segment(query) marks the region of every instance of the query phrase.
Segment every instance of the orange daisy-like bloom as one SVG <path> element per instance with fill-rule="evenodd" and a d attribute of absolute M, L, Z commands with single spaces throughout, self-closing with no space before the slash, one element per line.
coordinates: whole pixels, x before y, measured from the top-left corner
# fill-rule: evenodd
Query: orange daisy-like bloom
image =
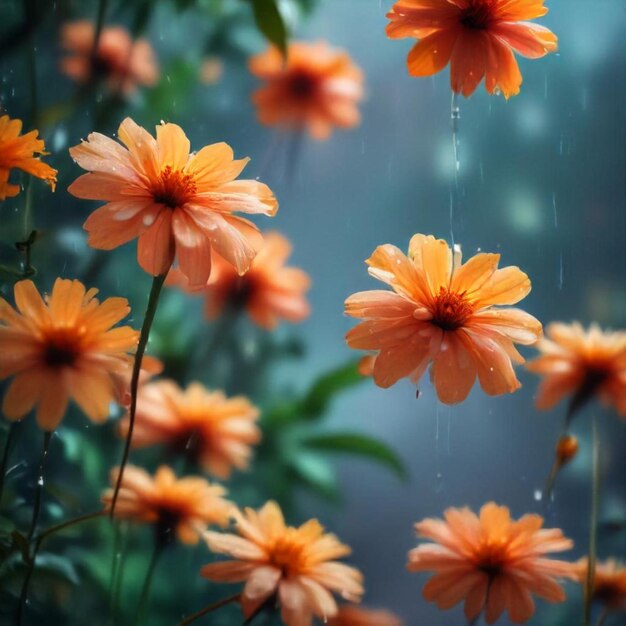
<path fill-rule="evenodd" d="M 363 593 L 362 576 L 358 570 L 336 560 L 349 554 L 351 550 L 333 535 L 327 533 L 316 519 L 297 527 L 286 526 L 281 510 L 275 502 L 268 502 L 258 511 L 247 508 L 243 513 L 238 511 L 234 514 L 238 536 L 207 531 L 204 536 L 210 549 L 217 553 L 230 555 L 234 560 L 212 563 L 203 567 L 200 574 L 212 581 L 228 583 L 246 582 L 240 599 L 245 618 L 252 616 L 266 603 L 276 598 L 280 604 L 282 620 L 286 626 L 310 626 L 314 616 L 324 620 L 336 616 L 338 608 L 331 591 L 339 593 L 348 601 L 358 601 Z"/>
<path fill-rule="evenodd" d="M 522 77 L 513 51 L 529 58 L 539 58 L 557 50 L 557 38 L 549 29 L 528 21 L 548 13 L 543 0 L 398 0 L 386 17 L 391 20 L 387 27 L 387 36 L 393 39 L 414 38 L 419 40 L 408 55 L 407 64 L 410 75 L 419 77 L 432 75 L 442 70 L 450 63 L 451 86 L 454 92 L 470 97 L 484 77 L 487 92 L 492 94 L 498 91 L 508 98 L 519 93 Z"/>
<path fill-rule="evenodd" d="M 363 75 L 347 53 L 332 48 L 325 42 L 308 43 L 302 42 L 289 43 L 286 62 L 279 50 L 273 47 L 251 58 L 249 64 L 250 72 L 267 83 L 253 94 L 252 99 L 257 108 L 259 121 L 266 125 L 277 125 L 291 129 L 306 129 L 313 138 L 323 140 L 329 137 L 334 127 L 349 128 L 356 126 L 360 120 L 358 105 L 363 96 Z"/>
<path fill-rule="evenodd" d="M 126 375 L 132 362 L 131 352 L 135 350 L 139 333 L 128 326 L 112 328 L 131 311 L 125 298 L 109 298 L 101 303 L 96 299 L 97 289 L 86 290 L 80 281 L 59 279 L 55 281 L 51 294 L 44 301 L 31 280 L 20 281 L 15 285 L 14 292 L 17 311 L 0 298 L 0 379 L 14 377 L 4 397 L 2 410 L 9 420 L 19 420 L 37 405 L 37 423 L 48 432 L 56 428 L 66 411 L 69 399 L 73 399 L 91 420 L 101 423 L 109 416 L 109 404 L 116 399 L 117 379 Z"/>
<path fill-rule="evenodd" d="M 526 515 L 516 521 L 511 520 L 509 508 L 498 506 L 492 502 L 482 506 L 479 517 L 467 508 L 460 509 L 450 508 L 445 513 L 445 520 L 426 519 L 416 525 L 417 534 L 435 542 L 421 545 L 409 552 L 407 569 L 412 572 L 432 571 L 436 574 L 425 585 L 423 592 L 425 599 L 436 603 L 440 609 L 449 609 L 465 600 L 465 616 L 470 620 L 477 618 L 484 610 L 486 622 L 493 625 L 506 610 L 513 624 L 524 624 L 534 615 L 535 607 L 532 594 L 553 603 L 565 601 L 565 593 L 558 580 L 563 578 L 576 579 L 576 565 L 548 558 L 548 554 L 570 549 L 574 544 L 557 529 L 543 529 L 543 518 L 537 515 Z"/>
<path fill-rule="evenodd" d="M 174 381 L 163 380 L 144 384 L 139 390 L 135 425 L 131 444 L 135 448 L 142 448 L 154 445 L 165 444 L 175 451 L 191 456 L 211 474 L 224 479 L 229 477 L 233 467 L 242 470 L 247 468 L 252 454 L 251 446 L 260 442 L 261 434 L 256 423 L 259 415 L 258 409 L 242 396 L 227 398 L 221 391 L 209 391 L 199 383 L 192 383 L 184 391 Z M 121 421 L 121 433 L 125 436 L 128 430 L 128 417 Z"/>
<path fill-rule="evenodd" d="M 227 493 L 224 488 L 199 477 L 186 477 L 177 479 L 172 469 L 161 465 L 153 477 L 141 468 L 128 465 L 124 471 L 122 482 L 114 512 L 115 518 L 154 525 L 157 541 L 169 542 L 174 531 L 181 542 L 187 544 L 197 544 L 201 534 L 210 525 L 227 526 L 235 506 L 223 497 Z M 106 509 L 110 510 L 114 491 L 111 487 L 104 492 L 102 499 Z M 116 485 L 120 468 L 114 468 L 111 473 L 111 484 Z"/>
<path fill-rule="evenodd" d="M 517 303 L 529 293 L 531 286 L 528 276 L 515 266 L 498 269 L 500 254 L 479 253 L 462 265 L 460 251 L 452 252 L 445 241 L 419 234 L 411 239 L 408 256 L 392 245 L 379 246 L 367 261 L 371 275 L 392 287 L 393 291 L 379 290 L 356 293 L 346 300 L 346 315 L 364 320 L 346 335 L 348 346 L 357 349 L 379 351 L 373 367 L 375 384 L 387 388 L 406 376 L 417 382 L 432 361 L 431 377 L 440 400 L 448 404 L 460 402 L 466 398 L 477 376 L 483 389 L 490 395 L 498 395 L 515 391 L 521 386 L 513 371 L 512 362 L 525 362 L 513 344 L 531 344 L 537 341 L 542 332 L 540 323 L 532 316 L 518 309 L 495 307 L 499 305 Z"/>
<path fill-rule="evenodd" d="M 103 27 L 95 54 L 93 50 L 95 31 L 94 24 L 86 19 L 64 24 L 61 31 L 61 46 L 68 53 L 60 62 L 61 71 L 81 85 L 96 79 L 103 79 L 110 90 L 123 92 L 127 94 L 133 93 L 139 85 L 154 86 L 159 79 L 159 70 L 153 50 L 148 41 L 144 39 L 133 40 L 127 30 L 121 26 Z"/>
<path fill-rule="evenodd" d="M 18 119 L 12 119 L 7 115 L 2 115 L 0 119 L 0 201 L 18 195 L 20 191 L 20 186 L 8 182 L 9 176 L 12 169 L 19 169 L 31 175 L 46 181 L 54 192 L 55 187 L 57 171 L 42 161 L 36 155 L 46 155 L 44 141 L 38 138 L 38 130 L 32 130 L 24 135 L 20 135 L 22 128 L 22 121 Z"/>
<path fill-rule="evenodd" d="M 529 370 L 544 377 L 539 389 L 536 402 L 538 409 L 550 409 L 566 396 L 572 396 L 571 410 L 577 409 L 593 397 L 598 397 L 604 404 L 613 406 L 622 417 L 626 417 L 626 331 L 612 332 L 604 332 L 593 323 L 587 331 L 578 323 L 569 324 L 553 323 L 548 326 L 546 336 L 536 345 L 542 355 L 527 364 Z"/>
<path fill-rule="evenodd" d="M 371 610 L 349 605 L 339 607 L 337 614 L 326 622 L 327 626 L 403 626 L 403 621 L 398 617 L 390 612 L 382 610 Z"/>
<path fill-rule="evenodd" d="M 310 285 L 309 276 L 301 269 L 284 266 L 291 252 L 291 245 L 285 237 L 275 232 L 265 233 L 263 246 L 253 260 L 249 270 L 243 276 L 239 276 L 230 264 L 217 255 L 213 256 L 211 276 L 202 291 L 205 295 L 205 316 L 210 320 L 215 318 L 229 305 L 235 308 L 245 308 L 253 321 L 262 328 L 270 330 L 276 327 L 281 318 L 293 323 L 303 321 L 310 314 L 310 307 L 304 294 Z M 168 277 L 168 283 L 179 286 L 188 291 L 194 292 L 198 289 L 190 289 L 188 281 L 180 271 L 174 270 Z"/>
<path fill-rule="evenodd" d="M 596 562 L 592 596 L 593 600 L 605 606 L 612 611 L 626 611 L 626 568 L 613 559 L 610 559 L 602 563 Z M 583 558 L 577 563 L 578 569 L 578 579 L 581 585 L 585 588 L 587 584 L 588 566 L 588 558 Z"/>
<path fill-rule="evenodd" d="M 235 180 L 250 159 L 233 160 L 233 150 L 225 143 L 212 144 L 190 155 L 190 143 L 182 129 L 174 124 L 164 123 L 157 127 L 156 139 L 127 117 L 119 127 L 118 136 L 128 149 L 102 134 L 93 133 L 81 144 L 70 149 L 70 153 L 79 165 L 90 172 L 78 178 L 69 188 L 70 193 L 81 198 L 108 202 L 89 216 L 83 227 L 89 232 L 88 244 L 97 249 L 110 250 L 138 237 L 138 262 L 145 271 L 155 276 L 167 272 L 176 256 L 181 271 L 188 279 L 191 286 L 205 286 L 211 271 L 211 254 L 212 248 L 241 274 L 246 272 L 260 245 L 258 230 L 251 222 L 233 215 L 235 211 L 256 214 L 274 215 L 278 204 L 267 186 L 255 180 Z"/>

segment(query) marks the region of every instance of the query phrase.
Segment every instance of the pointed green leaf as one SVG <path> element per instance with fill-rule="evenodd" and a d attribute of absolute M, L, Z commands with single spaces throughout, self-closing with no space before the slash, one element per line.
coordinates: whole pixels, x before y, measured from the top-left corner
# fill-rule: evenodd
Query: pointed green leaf
<path fill-rule="evenodd" d="M 333 433 L 311 436 L 304 439 L 302 443 L 308 448 L 327 452 L 352 454 L 373 460 L 387 467 L 393 471 L 403 480 L 407 480 L 408 474 L 403 462 L 389 446 L 379 440 L 369 436 L 357 433 L 347 433 Z"/>
<path fill-rule="evenodd" d="M 333 398 L 343 391 L 361 383 L 364 379 L 363 375 L 359 373 L 358 368 L 359 360 L 354 360 L 323 375 L 316 381 L 303 399 L 300 409 L 304 417 L 311 418 L 318 418 L 324 414 Z"/>
<path fill-rule="evenodd" d="M 257 27 L 262 34 L 286 56 L 287 52 L 287 29 L 276 0 L 250 0 L 252 5 L 255 20 Z"/>

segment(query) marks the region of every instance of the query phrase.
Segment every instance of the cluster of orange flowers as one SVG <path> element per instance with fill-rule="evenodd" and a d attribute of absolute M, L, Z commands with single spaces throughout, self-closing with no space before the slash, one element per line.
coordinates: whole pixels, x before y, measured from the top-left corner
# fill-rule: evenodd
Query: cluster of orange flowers
<path fill-rule="evenodd" d="M 370 352 L 365 368 L 379 387 L 389 387 L 405 377 L 418 383 L 428 368 L 438 398 L 447 405 L 465 401 L 476 381 L 489 396 L 515 392 L 520 386 L 513 365 L 525 363 L 516 346 L 535 345 L 541 353 L 527 368 L 543 377 L 536 406 L 547 409 L 568 395 L 580 406 L 595 396 L 626 417 L 626 332 L 604 332 L 594 325 L 586 332 L 578 323 L 549 325 L 545 339 L 540 321 L 516 307 L 532 289 L 529 277 L 516 266 L 499 268 L 500 254 L 479 253 L 462 263 L 461 251 L 430 235 L 416 234 L 410 241 L 407 255 L 391 244 L 379 246 L 367 261 L 371 275 L 391 288 L 356 293 L 346 300 L 346 314 L 360 321 L 346 336 L 349 347 Z M 194 153 L 182 128 L 169 122 L 158 125 L 155 137 L 128 117 L 120 125 L 116 141 L 95 131 L 69 153 L 86 172 L 71 184 L 68 192 L 79 198 L 103 202 L 85 221 L 89 246 L 108 251 L 137 239 L 137 260 L 146 272 L 188 292 L 205 294 L 208 320 L 232 306 L 242 309 L 262 328 L 273 329 L 280 320 L 299 322 L 309 315 L 307 273 L 285 265 L 292 249 L 286 237 L 272 231 L 263 237 L 255 225 L 238 214 L 274 216 L 279 206 L 268 185 L 239 178 L 249 159 L 236 159 L 226 142 L 209 145 Z M 202 576 L 212 581 L 244 584 L 239 599 L 246 620 L 266 607 L 277 605 L 286 626 L 309 626 L 315 618 L 335 626 L 400 626 L 400 619 L 384 611 L 369 611 L 336 602 L 359 602 L 364 592 L 362 573 L 341 561 L 351 550 L 313 519 L 295 528 L 286 524 L 278 504 L 270 501 L 258 510 L 240 508 L 226 499 L 226 489 L 201 477 L 177 477 L 169 467 L 161 466 L 153 477 L 138 466 L 112 470 L 111 485 L 121 484 L 118 496 L 107 489 L 102 501 L 115 517 L 153 526 L 157 543 L 204 541 L 211 551 L 230 558 L 203 566 Z M 106 421 L 112 401 L 127 406 L 132 363 L 140 333 L 119 323 L 131 312 L 125 298 L 109 298 L 101 302 L 77 280 L 56 279 L 49 295 L 43 298 L 30 280 L 19 281 L 14 288 L 15 307 L 0 298 L 0 379 L 12 378 L 1 407 L 8 420 L 19 420 L 35 409 L 38 424 L 48 432 L 58 427 L 72 399 L 93 422 Z M 556 603 L 566 599 L 561 580 L 587 581 L 587 562 L 569 563 L 549 557 L 574 545 L 557 529 L 543 529 L 543 518 L 530 514 L 513 521 L 508 508 L 489 502 L 476 514 L 468 509 L 448 508 L 443 519 L 426 519 L 415 525 L 419 536 L 429 540 L 408 553 L 408 571 L 434 574 L 424 587 L 424 597 L 444 610 L 463 602 L 469 621 L 483 615 L 491 625 L 506 611 L 514 623 L 526 623 L 535 612 L 534 596 Z M 556 50 L 556 38 L 548 29 L 526 21 L 546 14 L 543 0 L 399 0 L 389 14 L 388 36 L 418 39 L 407 60 L 411 75 L 432 75 L 450 63 L 452 90 L 469 97 L 483 78 L 489 93 L 517 94 L 522 80 L 512 50 L 533 59 Z M 196 382 L 182 390 L 173 380 L 148 380 L 159 368 L 148 361 L 142 376 L 131 444 L 135 449 L 159 444 L 186 456 L 219 480 L 248 467 L 254 445 L 260 441 L 259 410 L 245 397 L 229 398 Z M 251 59 L 250 71 L 266 82 L 253 96 L 261 123 L 308 131 L 316 139 L 326 139 L 334 127 L 347 128 L 358 124 L 363 76 L 347 54 L 321 44 L 291 43 L 285 62 L 274 48 Z M 76 22 L 63 30 L 63 71 L 80 83 L 103 77 L 110 87 L 127 93 L 156 81 L 158 72 L 149 43 L 132 40 L 121 28 L 104 28 L 94 55 L 94 28 L 88 22 Z M 16 196 L 20 188 L 8 182 L 11 169 L 21 169 L 55 187 L 56 171 L 36 157 L 46 153 L 36 130 L 20 137 L 21 121 L 0 117 L 0 199 Z M 626 570 L 610 561 L 597 566 L 593 596 L 613 610 L 626 606 Z M 132 415 L 120 421 L 120 436 L 130 434 Z M 578 448 L 571 441 L 561 454 L 569 460 Z M 213 525 L 225 530 L 233 520 L 234 533 L 209 530 Z"/>

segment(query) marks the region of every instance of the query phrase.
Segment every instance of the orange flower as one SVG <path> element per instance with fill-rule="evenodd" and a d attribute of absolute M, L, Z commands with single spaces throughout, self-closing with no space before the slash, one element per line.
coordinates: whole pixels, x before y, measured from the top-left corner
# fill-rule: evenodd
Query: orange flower
<path fill-rule="evenodd" d="M 594 323 L 586 332 L 579 323 L 570 324 L 554 323 L 547 327 L 547 338 L 542 339 L 537 346 L 542 355 L 527 364 L 528 369 L 544 377 L 538 392 L 536 404 L 539 409 L 549 409 L 556 405 L 562 398 L 568 395 L 572 396 L 571 410 L 575 410 L 596 395 L 605 405 L 612 405 L 622 417 L 626 417 L 626 331 L 614 332 L 604 332 Z"/>
<path fill-rule="evenodd" d="M 127 466 L 124 472 L 122 482 L 114 512 L 116 518 L 154 525 L 157 541 L 170 542 L 173 531 L 183 544 L 197 544 L 201 533 L 210 525 L 226 526 L 235 507 L 223 497 L 227 490 L 200 477 L 186 477 L 177 479 L 172 469 L 166 466 L 160 466 L 153 478 L 142 468 Z M 110 510 L 113 494 L 113 488 L 105 490 L 102 498 L 106 511 Z M 114 468 L 111 473 L 110 479 L 112 486 L 116 484 L 120 468 Z"/>
<path fill-rule="evenodd" d="M 69 398 L 73 399 L 91 420 L 102 423 L 108 416 L 110 403 L 116 398 L 116 379 L 128 372 L 132 359 L 129 353 L 135 350 L 139 333 L 128 326 L 112 328 L 131 311 L 125 298 L 109 298 L 101 303 L 95 298 L 97 289 L 87 290 L 78 280 L 66 280 L 57 278 L 49 297 L 42 299 L 32 281 L 24 280 L 15 284 L 14 293 L 17 311 L 0 298 L 0 379 L 15 376 L 4 397 L 2 410 L 9 420 L 21 419 L 37 404 L 37 423 L 47 431 L 55 429 L 66 411 Z"/>
<path fill-rule="evenodd" d="M 253 321 L 259 326 L 268 330 L 275 328 L 280 318 L 295 323 L 302 321 L 309 315 L 310 309 L 304 293 L 310 287 L 310 279 L 304 271 L 294 267 L 285 267 L 285 263 L 291 252 L 291 245 L 287 239 L 278 233 L 270 232 L 265 235 L 263 247 L 259 251 L 246 274 L 239 276 L 232 267 L 216 254 L 212 258 L 212 270 L 207 284 L 202 290 L 206 296 L 205 315 L 210 320 L 218 316 L 227 305 L 245 308 Z M 199 291 L 189 287 L 189 282 L 180 271 L 173 270 L 168 279 L 168 284 L 178 285 L 187 291 Z"/>
<path fill-rule="evenodd" d="M 593 600 L 605 606 L 610 610 L 615 611 L 626 611 L 626 567 L 619 565 L 617 561 L 612 558 L 603 563 L 596 562 L 595 573 L 593 588 Z M 581 585 L 585 588 L 587 583 L 588 565 L 588 558 L 583 558 L 577 562 L 578 570 L 578 579 Z"/>
<path fill-rule="evenodd" d="M 504 304 L 515 304 L 524 298 L 532 288 L 529 278 L 517 267 L 497 268 L 500 254 L 477 254 L 462 265 L 460 251 L 455 251 L 454 256 L 445 241 L 419 234 L 411 238 L 408 257 L 393 245 L 379 246 L 367 262 L 371 275 L 392 287 L 393 291 L 376 290 L 354 294 L 346 300 L 346 312 L 349 316 L 365 320 L 347 333 L 347 344 L 354 349 L 378 350 L 373 372 L 375 384 L 387 388 L 406 376 L 417 382 L 432 361 L 431 376 L 440 400 L 449 405 L 466 399 L 477 375 L 483 389 L 490 395 L 498 395 L 515 391 L 521 386 L 513 371 L 512 362 L 525 362 L 513 344 L 533 344 L 541 334 L 541 324 L 532 316 L 518 309 L 495 307 Z"/>
<path fill-rule="evenodd" d="M 370 610 L 348 605 L 339 607 L 337 615 L 327 621 L 327 626 L 403 626 L 403 621 L 395 615 L 387 611 L 379 610 Z"/>
<path fill-rule="evenodd" d="M 121 91 L 127 94 L 134 93 L 139 85 L 154 86 L 159 79 L 159 70 L 152 47 L 145 39 L 132 40 L 128 31 L 120 26 L 104 27 L 101 33 L 97 50 L 93 56 L 93 48 L 95 31 L 94 24 L 86 19 L 64 24 L 61 31 L 61 46 L 68 53 L 60 62 L 61 71 L 81 85 L 96 79 L 103 79 L 109 89 L 116 92 Z"/>
<path fill-rule="evenodd" d="M 487 624 L 494 624 L 506 609 L 513 624 L 526 623 L 532 616 L 535 610 L 532 594 L 553 603 L 565 601 L 565 593 L 557 580 L 564 578 L 576 579 L 576 565 L 548 558 L 547 554 L 570 549 L 574 544 L 557 529 L 542 529 L 544 519 L 537 515 L 525 515 L 517 521 L 511 519 L 509 509 L 490 502 L 483 506 L 479 517 L 467 508 L 460 509 L 450 508 L 445 513 L 445 520 L 426 519 L 415 525 L 418 535 L 436 542 L 423 544 L 409 552 L 407 569 L 412 572 L 431 571 L 435 573 L 424 587 L 423 594 L 426 599 L 436 603 L 439 609 L 449 609 L 465 600 L 465 616 L 470 620 L 476 619 L 484 610 Z"/>
<path fill-rule="evenodd" d="M 176 256 L 181 270 L 193 287 L 205 286 L 211 271 L 211 250 L 215 250 L 242 275 L 247 271 L 259 245 L 258 229 L 250 222 L 232 214 L 236 211 L 255 214 L 275 215 L 278 203 L 267 186 L 255 180 L 235 180 L 250 159 L 233 160 L 233 150 L 225 143 L 212 144 L 190 155 L 190 143 L 182 129 L 174 124 L 164 123 L 157 127 L 156 139 L 127 117 L 119 127 L 118 135 L 128 149 L 99 133 L 89 135 L 88 140 L 70 149 L 70 153 L 80 166 L 91 172 L 80 177 L 69 187 L 70 193 L 81 198 L 108 202 L 89 216 L 83 227 L 89 232 L 89 244 L 96 249 L 110 250 L 138 237 L 138 262 L 145 271 L 155 276 L 166 273 Z"/>
<path fill-rule="evenodd" d="M 324 529 L 317 520 L 311 520 L 297 528 L 286 526 L 281 510 L 275 502 L 268 502 L 258 512 L 248 508 L 234 514 L 238 536 L 207 531 L 204 536 L 210 549 L 217 553 L 230 555 L 234 560 L 212 563 L 203 567 L 201 571 L 202 576 L 216 582 L 233 583 L 245 581 L 240 603 L 247 619 L 275 597 L 280 602 L 282 619 L 286 626 L 302 626 L 310 624 L 313 616 L 325 620 L 336 615 L 338 606 L 330 592 L 335 591 L 350 601 L 358 601 L 363 593 L 362 576 L 359 571 L 335 560 L 351 553 L 350 549 L 331 534 L 324 533 Z"/>
<path fill-rule="evenodd" d="M 549 29 L 528 21 L 548 13 L 543 0 L 399 0 L 386 16 L 391 20 L 387 27 L 387 37 L 394 39 L 411 37 L 419 40 L 408 55 L 407 64 L 410 75 L 419 77 L 432 75 L 451 65 L 451 86 L 454 92 L 469 97 L 485 76 L 485 89 L 491 94 L 501 92 L 506 98 L 519 93 L 522 77 L 513 51 L 529 58 L 538 58 L 557 50 L 557 38 Z"/>
<path fill-rule="evenodd" d="M 242 470 L 247 468 L 252 453 L 251 446 L 259 442 L 261 435 L 256 423 L 260 412 L 243 396 L 228 398 L 220 391 L 209 391 L 199 383 L 192 383 L 184 391 L 174 381 L 163 380 L 144 384 L 139 390 L 135 425 L 132 441 L 133 448 L 144 448 L 152 445 L 165 444 L 177 451 L 193 456 L 211 474 L 221 478 L 228 478 L 233 468 Z M 125 436 L 128 430 L 128 417 L 121 421 L 121 433 Z"/>
<path fill-rule="evenodd" d="M 355 65 L 347 53 L 331 48 L 325 41 L 315 43 L 293 42 L 289 44 L 286 62 L 278 50 L 272 47 L 250 59 L 249 68 L 252 74 L 267 82 L 253 94 L 252 99 L 257 108 L 259 121 L 265 125 L 278 125 L 292 129 L 306 129 L 313 138 L 323 140 L 329 137 L 334 127 L 349 128 L 356 126 L 361 119 L 357 106 L 363 95 L 363 78 L 361 70 Z"/>
<path fill-rule="evenodd" d="M 57 171 L 42 161 L 35 154 L 46 155 L 44 140 L 37 138 L 38 130 L 33 130 L 24 135 L 20 135 L 22 128 L 22 121 L 18 119 L 12 119 L 7 115 L 2 115 L 0 119 L 0 201 L 19 195 L 20 186 L 8 182 L 11 169 L 19 169 L 31 175 L 46 181 L 54 192 Z"/>

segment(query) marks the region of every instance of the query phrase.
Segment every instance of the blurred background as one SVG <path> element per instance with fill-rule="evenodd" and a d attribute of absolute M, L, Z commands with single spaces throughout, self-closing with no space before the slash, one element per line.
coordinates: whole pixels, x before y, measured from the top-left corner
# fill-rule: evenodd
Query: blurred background
<path fill-rule="evenodd" d="M 541 493 L 565 410 L 538 413 L 533 405 L 537 379 L 520 369 L 521 390 L 511 396 L 488 398 L 477 385 L 466 402 L 454 408 L 439 404 L 426 376 L 416 391 L 407 380 L 385 391 L 355 373 L 355 353 L 346 348 L 344 334 L 354 323 L 342 315 L 344 299 L 353 292 L 377 287 L 363 263 L 378 244 L 393 243 L 404 249 L 413 233 L 433 234 L 461 244 L 466 258 L 478 250 L 501 252 L 503 265 L 518 265 L 532 278 L 533 288 L 523 307 L 543 322 L 580 320 L 618 329 L 626 327 L 626 6 L 622 0 L 552 0 L 543 23 L 559 36 L 560 53 L 535 61 L 519 60 L 524 79 L 521 94 L 508 101 L 487 95 L 481 86 L 470 100 L 460 99 L 458 195 L 454 190 L 449 77 L 447 70 L 431 79 L 412 79 L 404 64 L 411 42 L 386 39 L 384 17 L 392 2 L 373 0 L 287 0 L 279 5 L 294 40 L 325 40 L 347 51 L 364 72 L 366 91 L 361 124 L 319 143 L 305 136 L 295 150 L 292 136 L 258 124 L 250 95 L 260 82 L 248 72 L 246 58 L 268 46 L 245 0 L 110 1 L 105 23 L 122 25 L 151 42 L 161 71 L 158 82 L 123 99 L 96 88 L 87 94 L 59 72 L 61 24 L 71 19 L 96 18 L 96 1 L 25 2 L 1 0 L 0 99 L 1 110 L 40 130 L 59 178 L 56 194 L 36 185 L 33 226 L 39 233 L 31 253 L 40 289 L 49 288 L 56 276 L 70 277 L 131 300 L 134 327 L 140 326 L 151 279 L 137 266 L 134 243 L 107 255 L 88 248 L 81 224 L 97 204 L 75 199 L 65 190 L 80 172 L 66 150 L 94 129 L 111 136 L 127 114 L 151 131 L 161 119 L 182 125 L 195 149 L 220 140 L 232 145 L 237 156 L 251 156 L 245 178 L 259 177 L 273 189 L 282 207 L 275 219 L 256 220 L 261 229 L 278 229 L 294 243 L 291 264 L 306 270 L 312 278 L 310 318 L 296 326 L 285 323 L 269 335 L 242 316 L 218 327 L 203 320 L 201 299 L 168 289 L 161 304 L 148 352 L 164 360 L 166 376 L 248 394 L 262 408 L 265 439 L 250 472 L 237 474 L 227 486 L 237 503 L 256 505 L 273 496 L 282 502 L 293 524 L 316 516 L 353 549 L 352 562 L 366 574 L 366 605 L 393 609 L 411 626 L 449 626 L 464 623 L 461 609 L 441 613 L 421 597 L 425 577 L 405 572 L 406 552 L 415 545 L 412 523 L 452 506 L 479 507 L 490 499 L 510 507 L 515 516 L 536 511 L 577 542 L 571 560 L 586 553 L 590 494 L 590 416 L 600 416 L 604 480 L 599 557 L 626 556 L 626 424 L 593 404 L 577 417 L 573 430 L 581 440 L 582 451 L 560 477 L 552 504 L 544 502 Z M 112 533 L 104 521 L 50 542 L 48 560 L 34 580 L 29 624 L 110 623 L 106 609 Z M 122 448 L 112 425 L 93 427 L 81 415 L 70 415 L 53 440 L 45 513 L 50 524 L 96 509 L 110 466 L 117 462 Z M 150 624 L 170 624 L 231 590 L 212 591 L 196 572 L 211 556 L 201 545 L 195 552 L 179 546 L 170 553 L 155 579 Z M 4 502 L 14 506 L 2 523 L 18 524 L 28 516 L 41 437 L 30 419 L 21 424 Z M 0 263 L 16 266 L 20 258 L 13 243 L 24 239 L 23 194 L 0 204 Z M 120 604 L 130 610 L 138 594 L 147 562 L 148 532 L 134 529 Z M 568 586 L 568 602 L 554 607 L 541 603 L 531 624 L 570 625 L 578 621 L 583 600 L 577 585 Z M 0 569 L 3 582 L 0 623 L 9 623 L 17 586 L 17 565 Z M 332 433 L 357 433 L 364 437 L 353 445 L 308 445 L 315 436 Z M 135 463 L 153 467 L 162 460 L 154 450 L 132 455 Z M 238 624 L 237 611 L 217 613 L 207 624 Z M 2 295 L 12 301 L 12 277 L 2 274 Z M 36 110 L 33 103 L 32 50 L 36 58 Z M 212 353 L 214 358 L 190 358 L 194 351 Z"/>

